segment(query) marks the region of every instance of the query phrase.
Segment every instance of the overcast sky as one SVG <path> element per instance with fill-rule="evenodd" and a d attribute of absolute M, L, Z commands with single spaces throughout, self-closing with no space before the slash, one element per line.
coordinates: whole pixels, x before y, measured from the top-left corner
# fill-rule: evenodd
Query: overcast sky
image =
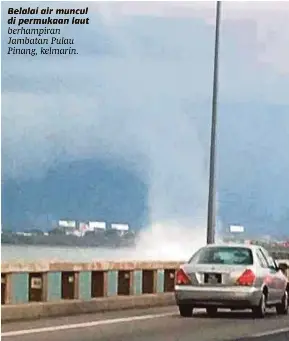
<path fill-rule="evenodd" d="M 8 3 L 2 3 L 2 131 L 3 173 L 4 178 L 24 179 L 42 176 L 47 170 L 61 160 L 74 160 L 103 157 L 118 157 L 130 167 L 148 179 L 151 190 L 151 205 L 161 211 L 174 206 L 175 200 L 195 202 L 201 213 L 205 207 L 207 183 L 206 153 L 198 135 L 198 117 L 202 112 L 189 112 L 192 105 L 198 103 L 209 103 L 211 96 L 215 3 L 97 3 L 82 3 L 78 7 L 89 6 L 90 26 L 64 28 L 63 35 L 74 38 L 79 55 L 66 57 L 60 56 L 42 56 L 38 58 L 5 55 L 7 37 L 6 10 Z M 288 91 L 289 87 L 289 2 L 273 2 L 268 3 L 244 3 L 223 2 L 220 53 L 220 103 L 253 102 L 283 104 L 289 105 Z M 38 6 L 56 6 L 56 3 L 42 3 Z M 169 185 L 174 196 L 169 198 L 167 191 Z M 66 2 L 63 6 L 77 6 Z"/>

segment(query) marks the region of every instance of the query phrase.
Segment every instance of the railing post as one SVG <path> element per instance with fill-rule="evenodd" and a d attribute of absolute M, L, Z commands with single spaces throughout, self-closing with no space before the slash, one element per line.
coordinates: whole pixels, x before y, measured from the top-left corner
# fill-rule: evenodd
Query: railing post
<path fill-rule="evenodd" d="M 75 272 L 74 275 L 74 299 L 79 299 L 79 283 L 80 285 L 79 280 L 79 272 Z"/>
<path fill-rule="evenodd" d="M 130 272 L 129 287 L 129 293 L 130 295 L 134 295 L 135 291 L 134 284 L 135 286 L 134 279 L 134 270 L 133 270 L 131 271 Z"/>

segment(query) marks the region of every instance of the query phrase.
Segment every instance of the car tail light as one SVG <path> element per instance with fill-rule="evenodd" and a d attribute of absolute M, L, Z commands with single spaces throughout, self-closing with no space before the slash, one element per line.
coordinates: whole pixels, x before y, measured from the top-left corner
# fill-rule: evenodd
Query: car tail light
<path fill-rule="evenodd" d="M 242 275 L 238 278 L 237 283 L 238 285 L 245 286 L 249 286 L 253 285 L 254 281 L 255 281 L 256 277 L 253 271 L 249 269 L 248 269 L 244 271 Z"/>
<path fill-rule="evenodd" d="M 190 279 L 189 278 L 186 273 L 185 273 L 183 269 L 181 269 L 177 271 L 176 278 L 176 284 L 179 285 L 190 285 L 191 283 Z"/>

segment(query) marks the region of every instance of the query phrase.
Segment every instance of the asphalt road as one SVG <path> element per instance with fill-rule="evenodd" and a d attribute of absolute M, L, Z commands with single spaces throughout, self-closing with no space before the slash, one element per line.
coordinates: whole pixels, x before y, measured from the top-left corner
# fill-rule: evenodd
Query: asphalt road
<path fill-rule="evenodd" d="M 5 341 L 111 341 L 208 341 L 244 341 L 254 340 L 263 341 L 289 341 L 289 316 L 280 317 L 272 310 L 264 320 L 252 319 L 250 312 L 222 312 L 215 318 L 208 318 L 203 310 L 198 310 L 192 318 L 181 318 L 176 307 L 159 308 L 114 312 L 99 314 L 93 314 L 69 317 L 43 319 L 32 322 L 2 323 L 1 337 Z"/>

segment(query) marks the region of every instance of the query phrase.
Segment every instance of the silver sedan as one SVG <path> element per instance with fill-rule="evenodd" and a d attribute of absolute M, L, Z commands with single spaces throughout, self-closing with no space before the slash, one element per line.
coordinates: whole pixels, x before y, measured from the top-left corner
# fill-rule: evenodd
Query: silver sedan
<path fill-rule="evenodd" d="M 255 317 L 263 318 L 265 316 L 267 307 L 276 307 L 276 310 L 279 315 L 284 315 L 288 313 L 289 298 L 289 282 L 284 269 L 284 265 L 278 265 L 270 255 L 267 250 L 262 247 L 254 245 L 244 245 L 224 244 L 220 245 L 212 244 L 199 249 L 191 258 L 187 263 L 182 265 L 176 274 L 175 295 L 176 301 L 179 308 L 180 315 L 184 317 L 192 316 L 193 308 L 206 308 L 207 312 L 210 316 L 214 316 L 217 312 L 218 308 L 228 308 L 232 310 L 251 309 Z"/>

